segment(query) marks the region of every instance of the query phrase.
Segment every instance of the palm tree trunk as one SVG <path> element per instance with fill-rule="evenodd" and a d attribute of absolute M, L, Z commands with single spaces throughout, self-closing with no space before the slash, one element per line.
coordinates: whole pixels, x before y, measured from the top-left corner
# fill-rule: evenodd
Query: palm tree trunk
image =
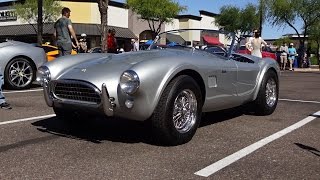
<path fill-rule="evenodd" d="M 319 55 L 320 51 L 319 53 L 320 49 L 320 43 L 318 40 L 317 45 L 317 49 L 316 53 L 318 54 L 316 54 L 319 67 L 319 71 L 320 69 L 320 53 Z"/>
<path fill-rule="evenodd" d="M 107 41 L 107 36 L 108 18 L 108 6 L 109 0 L 97 0 L 99 8 L 101 20 L 101 38 L 101 46 L 102 52 L 106 52 L 108 48 L 107 46 L 106 39 Z"/>

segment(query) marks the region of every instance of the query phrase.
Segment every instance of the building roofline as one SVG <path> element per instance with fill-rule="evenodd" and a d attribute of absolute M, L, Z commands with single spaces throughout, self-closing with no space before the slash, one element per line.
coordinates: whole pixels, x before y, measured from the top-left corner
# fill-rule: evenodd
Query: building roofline
<path fill-rule="evenodd" d="M 199 16 L 192 15 L 188 14 L 190 15 L 179 15 L 174 18 L 181 19 L 191 19 L 199 21 L 203 18 Z"/>
<path fill-rule="evenodd" d="M 116 7 L 123 8 L 128 8 L 126 4 L 124 3 L 119 2 L 115 1 L 109 1 L 109 5 Z"/>
<path fill-rule="evenodd" d="M 285 34 L 281 36 L 283 37 L 297 37 L 299 36 L 295 33 L 288 33 L 290 34 Z M 304 37 L 304 34 L 300 34 L 299 33 L 300 37 Z M 305 36 L 308 37 L 308 35 Z"/>
<path fill-rule="evenodd" d="M 199 10 L 200 15 L 204 15 L 208 16 L 213 17 L 219 16 L 221 14 L 218 14 L 211 12 L 203 10 Z"/>
<path fill-rule="evenodd" d="M 109 3 L 110 6 L 122 8 L 127 8 L 126 4 L 124 3 L 119 2 L 115 1 L 112 1 L 110 0 Z M 20 2 L 24 0 L 11 0 L 13 1 L 5 2 L 0 2 L 0 7 L 9 6 L 13 5 L 14 2 Z M 98 1 L 94 0 L 60 0 L 63 1 L 78 2 L 90 2 L 94 3 L 92 2 L 96 3 Z"/>
<path fill-rule="evenodd" d="M 275 41 L 279 39 L 277 39 L 263 39 L 266 41 Z"/>
<path fill-rule="evenodd" d="M 110 7 L 111 6 L 122 8 L 127 8 L 126 4 L 124 3 L 119 2 L 110 0 L 109 3 Z M 62 0 L 60 1 L 64 1 L 79 2 L 92 2 L 96 3 L 98 1 L 94 0 Z"/>
<path fill-rule="evenodd" d="M 11 0 L 13 1 L 1 2 L 0 3 L 0 7 L 11 6 L 12 6 L 15 1 L 16 3 L 16 0 Z"/>
<path fill-rule="evenodd" d="M 21 36 L 36 35 L 36 33 L 33 28 L 32 26 L 36 24 L 30 25 L 32 24 L 19 24 L 21 25 L 16 25 L 0 26 L 0 36 L 1 38 L 6 37 Z M 101 35 L 100 30 L 101 24 L 76 23 L 71 24 L 74 26 L 78 33 L 75 35 L 80 35 L 81 33 L 85 33 L 90 36 L 99 36 Z M 108 29 L 114 28 L 116 31 L 116 37 L 123 38 L 127 38 L 131 39 L 133 38 L 137 38 L 135 34 L 128 28 L 114 26 L 108 25 Z M 53 34 L 54 30 L 54 23 L 50 22 L 52 23 L 44 23 L 43 30 L 43 34 L 45 35 L 49 35 Z"/>

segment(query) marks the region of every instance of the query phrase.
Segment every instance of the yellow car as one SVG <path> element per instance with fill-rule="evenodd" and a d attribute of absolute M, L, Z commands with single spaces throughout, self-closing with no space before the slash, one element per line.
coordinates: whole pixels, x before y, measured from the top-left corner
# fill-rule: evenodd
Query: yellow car
<path fill-rule="evenodd" d="M 42 47 L 47 55 L 47 59 L 48 61 L 52 61 L 53 60 L 59 56 L 59 52 L 57 47 L 55 46 L 50 45 L 46 44 L 42 44 Z M 71 54 L 73 55 L 78 53 L 74 50 L 72 50 Z"/>

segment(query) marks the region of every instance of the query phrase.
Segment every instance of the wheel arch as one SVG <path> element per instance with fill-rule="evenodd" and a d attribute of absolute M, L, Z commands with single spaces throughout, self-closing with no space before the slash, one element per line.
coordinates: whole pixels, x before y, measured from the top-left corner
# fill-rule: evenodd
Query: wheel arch
<path fill-rule="evenodd" d="M 159 102 L 162 95 L 166 87 L 176 78 L 182 75 L 187 75 L 194 79 L 197 84 L 199 85 L 202 98 L 202 102 L 203 104 L 206 96 L 206 93 L 205 82 L 200 72 L 197 71 L 195 67 L 189 65 L 187 66 L 181 66 L 178 68 L 174 68 L 168 71 L 164 72 L 162 78 L 161 77 L 158 81 L 156 80 L 152 80 L 154 81 L 150 82 L 154 84 L 152 85 L 157 87 L 153 89 L 146 90 L 144 94 L 147 94 L 147 98 L 143 97 L 144 98 L 138 98 L 140 99 L 135 102 L 139 102 L 141 99 L 140 103 L 148 103 L 150 106 L 142 108 L 138 108 L 136 112 L 140 112 L 140 116 L 136 119 L 145 120 L 149 118 L 150 118 Z"/>
<path fill-rule="evenodd" d="M 197 71 L 190 69 L 187 69 L 183 70 L 178 73 L 172 78 L 171 78 L 170 82 L 171 81 L 177 77 L 181 75 L 187 75 L 193 78 L 199 86 L 201 91 L 202 98 L 202 102 L 204 103 L 206 95 L 206 90 L 204 81 L 202 77 Z"/>
<path fill-rule="evenodd" d="M 277 68 L 271 67 L 267 68 L 266 68 L 262 71 L 260 76 L 259 77 L 258 81 L 254 94 L 253 100 L 255 100 L 257 98 L 259 91 L 259 90 L 261 86 L 262 81 L 265 75 L 269 72 L 270 72 L 270 71 L 275 73 L 277 78 L 278 84 L 278 89 L 279 87 L 279 75 L 277 70 L 275 69 Z"/>

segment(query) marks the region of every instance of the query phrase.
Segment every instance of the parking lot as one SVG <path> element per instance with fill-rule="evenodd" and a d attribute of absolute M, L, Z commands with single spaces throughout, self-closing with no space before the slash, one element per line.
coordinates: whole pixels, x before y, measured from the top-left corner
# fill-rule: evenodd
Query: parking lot
<path fill-rule="evenodd" d="M 280 96 L 277 109 L 271 116 L 256 116 L 244 113 L 242 107 L 205 114 L 200 127 L 191 142 L 183 145 L 172 147 L 160 146 L 153 141 L 148 130 L 148 124 L 129 121 L 121 119 L 106 120 L 93 117 L 86 122 L 72 127 L 56 118 L 52 109 L 47 106 L 44 100 L 41 88 L 35 86 L 29 91 L 5 91 L 6 100 L 12 105 L 13 110 L 0 110 L 0 179 L 320 179 L 320 98 L 319 94 L 320 84 L 320 72 L 281 72 L 280 83 Z"/>

